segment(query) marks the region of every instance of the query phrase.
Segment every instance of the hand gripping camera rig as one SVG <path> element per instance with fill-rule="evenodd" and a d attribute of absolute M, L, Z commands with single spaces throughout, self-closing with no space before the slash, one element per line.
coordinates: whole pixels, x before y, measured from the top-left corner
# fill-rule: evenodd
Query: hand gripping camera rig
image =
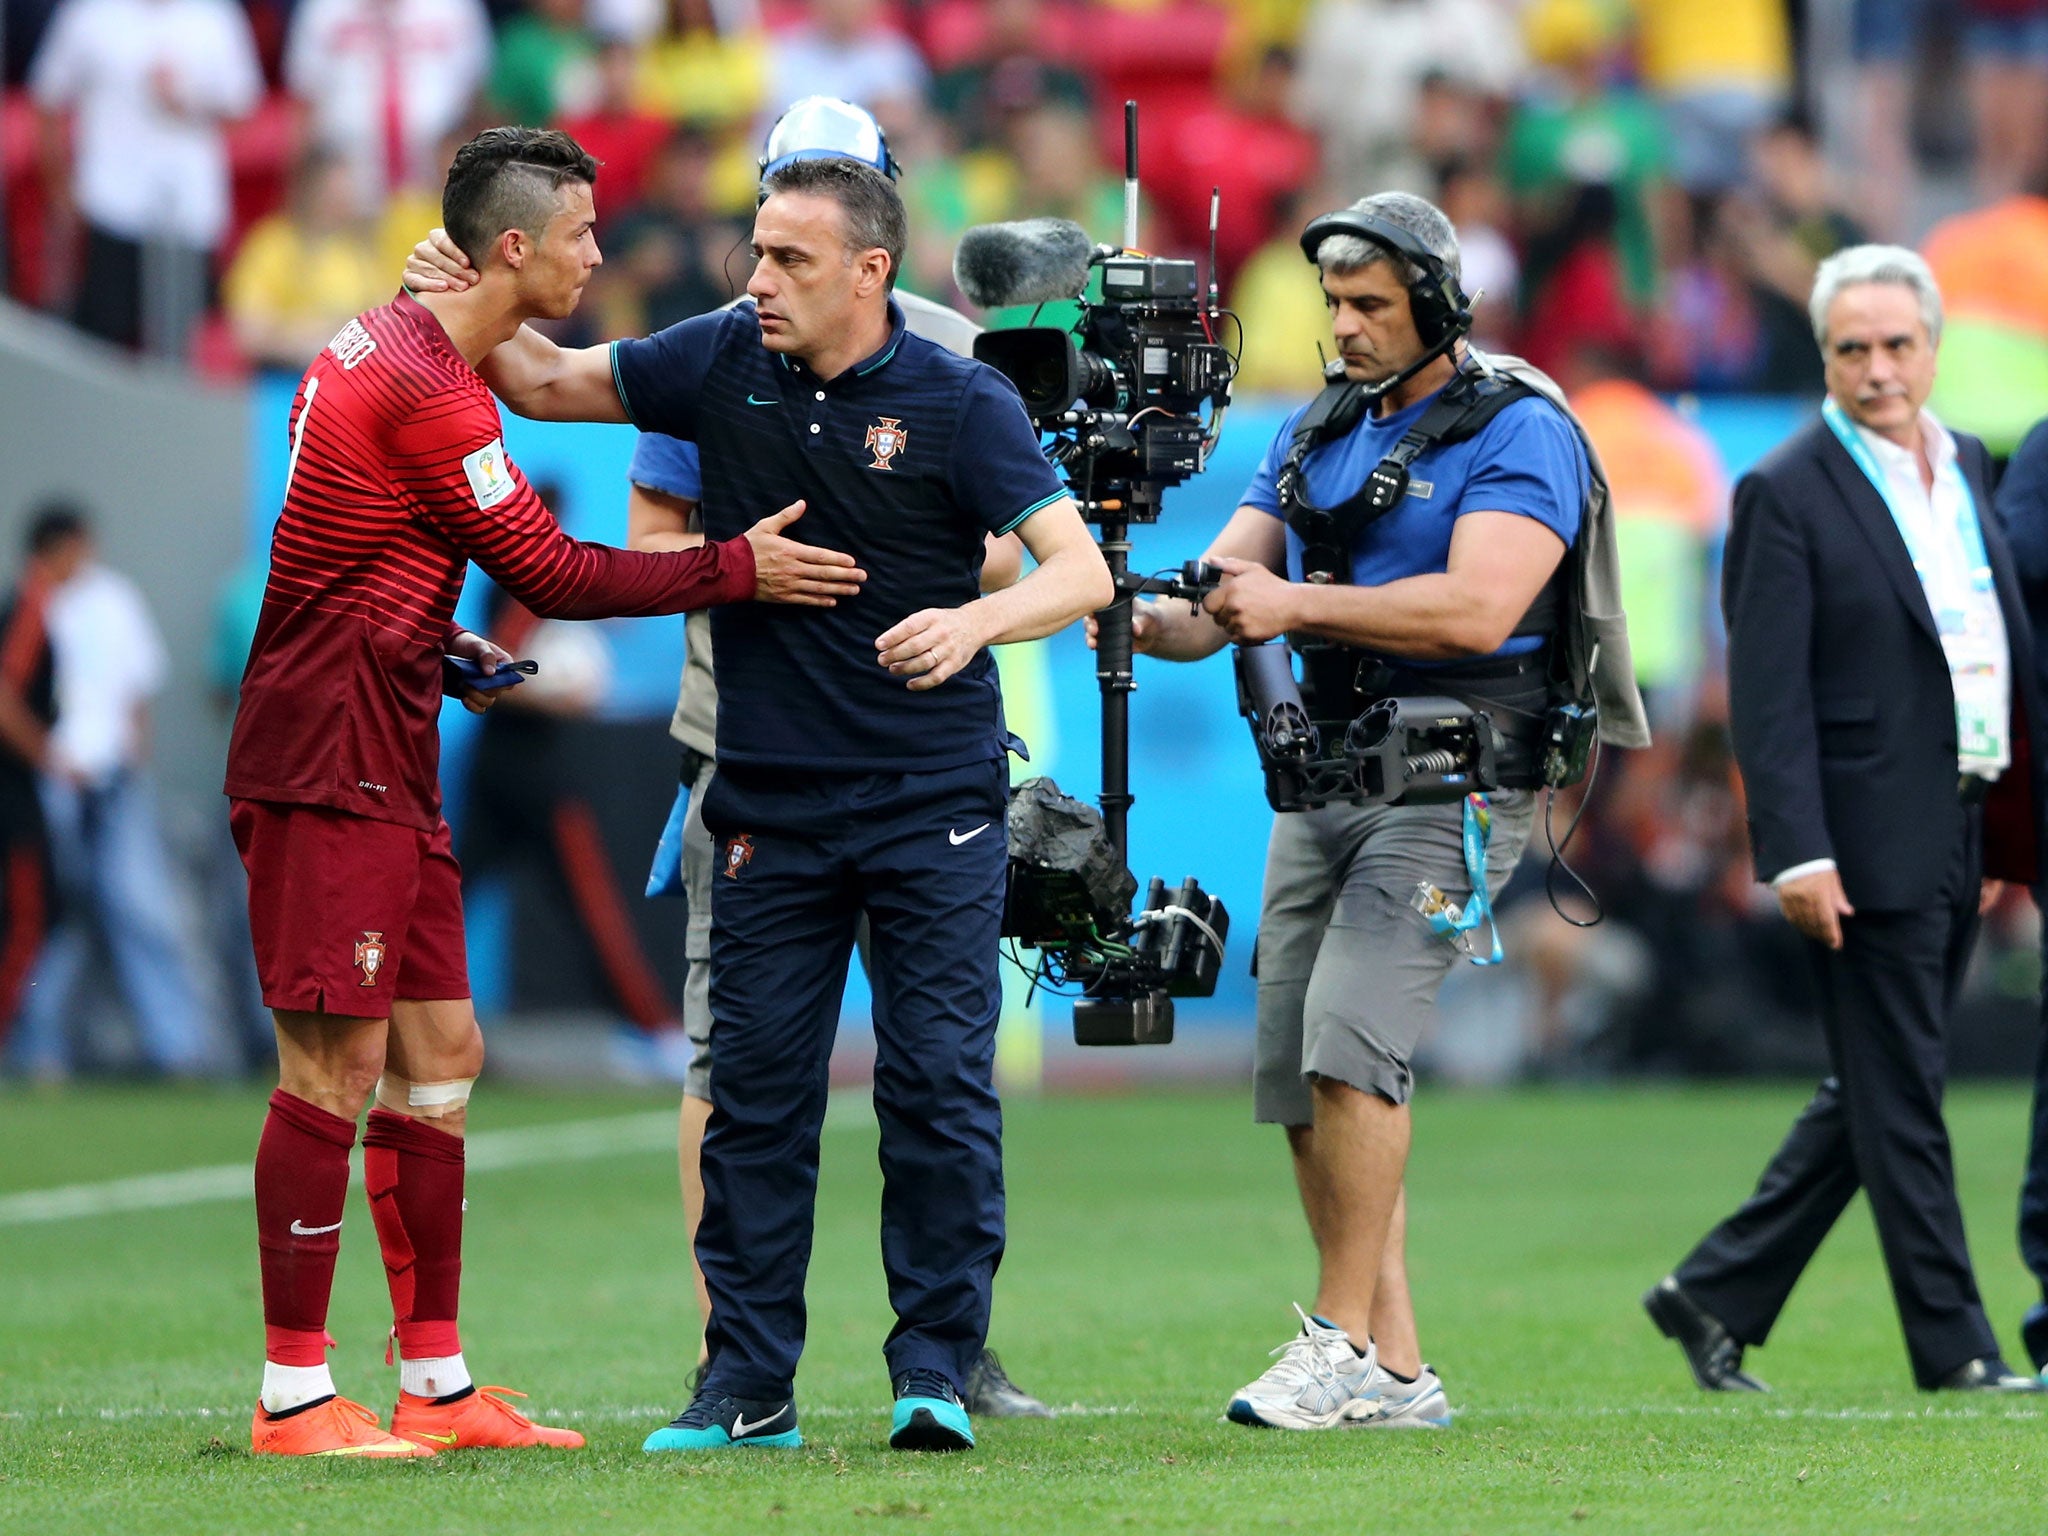
<path fill-rule="evenodd" d="M 1004 934 L 1042 951 L 1039 975 L 1080 984 L 1074 1035 L 1081 1045 L 1168 1043 L 1173 1038 L 1173 997 L 1212 995 L 1228 930 L 1228 912 L 1191 877 L 1174 890 L 1154 878 L 1143 911 L 1127 911 L 1137 882 L 1126 871 L 1129 791 L 1128 695 L 1133 691 L 1131 601 L 1140 592 L 1189 594 L 1180 586 L 1130 574 L 1128 526 L 1157 521 L 1164 490 L 1201 472 L 1221 429 L 1237 360 L 1217 336 L 1223 319 L 1214 284 L 1215 197 L 1211 206 L 1211 281 L 1202 294 L 1194 261 L 1159 258 L 1139 252 L 1136 103 L 1126 103 L 1126 215 L 1121 247 L 1094 246 L 1078 225 L 1056 219 L 980 227 L 964 234 L 955 257 L 955 276 L 967 298 L 984 308 L 1075 299 L 1100 267 L 1102 299 L 1086 301 L 1074 332 L 1038 326 L 983 333 L 974 354 L 1015 383 L 1085 518 L 1100 528 L 1100 543 L 1118 589 L 1115 604 L 1098 614 L 1097 678 L 1102 700 L 1101 815 L 1037 779 L 1017 788 L 1010 809 L 1011 871 Z"/>

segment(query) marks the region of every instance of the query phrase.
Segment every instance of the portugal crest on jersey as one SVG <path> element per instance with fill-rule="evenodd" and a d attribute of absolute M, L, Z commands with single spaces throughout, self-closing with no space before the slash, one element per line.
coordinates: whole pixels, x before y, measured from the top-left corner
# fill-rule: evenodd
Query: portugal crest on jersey
<path fill-rule="evenodd" d="M 724 859 L 724 872 L 727 878 L 737 879 L 740 871 L 752 858 L 754 850 L 750 835 L 742 833 L 732 838 L 726 844 Z"/>
<path fill-rule="evenodd" d="M 892 470 L 891 460 L 905 449 L 907 442 L 907 430 L 897 418 L 879 417 L 877 423 L 867 430 L 864 446 L 875 455 L 869 467 L 882 470 Z"/>
<path fill-rule="evenodd" d="M 364 979 L 358 984 L 365 988 L 375 986 L 386 956 L 386 946 L 379 931 L 364 931 L 362 940 L 356 943 L 354 950 L 354 964 L 363 974 Z"/>

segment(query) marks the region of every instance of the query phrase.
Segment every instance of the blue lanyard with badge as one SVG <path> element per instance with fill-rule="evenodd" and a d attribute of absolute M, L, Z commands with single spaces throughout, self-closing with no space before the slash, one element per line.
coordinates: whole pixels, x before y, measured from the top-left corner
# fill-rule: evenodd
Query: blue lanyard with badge
<path fill-rule="evenodd" d="M 1498 965 L 1505 957 L 1491 905 L 1486 865 L 1491 829 L 1491 805 L 1485 793 L 1468 794 L 1463 803 L 1462 834 L 1464 860 L 1472 894 L 1462 907 L 1450 901 L 1443 891 L 1428 881 L 1419 882 L 1411 898 L 1411 906 L 1426 919 L 1433 934 L 1447 939 L 1475 965 Z M 1473 947 L 1472 933 L 1485 922 L 1492 937 L 1491 956 L 1481 956 Z"/>
<path fill-rule="evenodd" d="M 1999 763 L 2010 759 L 2005 739 L 2009 725 L 2009 701 L 1998 674 L 2002 637 L 1984 632 L 1984 625 L 1973 624 L 1970 610 L 1951 601 L 1953 592 L 1938 592 L 1939 575 L 1922 526 L 1898 506 L 1889 477 L 1843 409 L 1831 396 L 1822 403 L 1822 417 L 1884 502 L 1927 596 L 1950 667 L 1956 707 L 1959 757 L 1967 762 Z M 1942 471 L 1956 487 L 1954 525 L 1965 563 L 1970 593 L 1979 600 L 1993 591 L 1993 578 L 1974 496 L 1957 460 L 1951 458 Z"/>

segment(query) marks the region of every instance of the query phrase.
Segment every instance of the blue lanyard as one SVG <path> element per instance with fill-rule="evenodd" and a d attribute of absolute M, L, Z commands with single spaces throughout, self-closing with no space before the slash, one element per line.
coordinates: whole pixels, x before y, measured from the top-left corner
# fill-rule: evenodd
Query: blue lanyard
<path fill-rule="evenodd" d="M 1823 418 L 1886 504 L 1924 588 L 1931 577 L 1925 548 L 1914 523 L 1903 515 L 1892 494 L 1890 478 L 1877 463 L 1867 444 L 1832 396 L 1821 405 Z M 1959 485 L 1961 496 L 1955 522 L 1969 566 L 1971 584 L 1979 593 L 1991 590 L 1993 581 L 1973 493 L 1957 462 L 1951 461 L 1947 468 Z"/>
<path fill-rule="evenodd" d="M 1472 894 L 1462 908 L 1447 905 L 1426 915 L 1432 931 L 1441 937 L 1459 938 L 1487 922 L 1493 938 L 1490 958 L 1471 953 L 1469 957 L 1475 965 L 1501 964 L 1504 955 L 1497 924 L 1493 923 L 1486 868 L 1486 860 L 1491 828 L 1490 802 L 1485 794 L 1471 794 L 1463 801 L 1463 852 Z"/>

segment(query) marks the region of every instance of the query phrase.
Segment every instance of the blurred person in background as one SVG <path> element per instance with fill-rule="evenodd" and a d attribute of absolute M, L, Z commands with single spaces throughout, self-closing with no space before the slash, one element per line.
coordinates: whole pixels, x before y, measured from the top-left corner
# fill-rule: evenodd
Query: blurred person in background
<path fill-rule="evenodd" d="M 433 183 L 433 163 L 441 143 L 461 125 L 483 83 L 490 63 L 491 34 L 481 0 L 298 0 L 287 34 L 284 84 L 306 109 L 311 142 L 346 161 L 365 209 L 381 212 L 388 198 L 406 186 Z"/>
<path fill-rule="evenodd" d="M 37 510 L 28 521 L 21 578 L 0 612 L 0 860 L 0 922 L 0 1046 L 8 1046 L 30 970 L 41 953 L 50 920 L 54 892 L 39 782 L 51 756 L 50 739 L 56 716 L 55 675 L 46 614 L 52 597 L 90 558 L 82 517 L 66 503 L 50 503 Z M 28 1075 L 62 1077 L 62 1057 L 54 1061 L 21 1061 L 18 1068 Z"/>
<path fill-rule="evenodd" d="M 2010 456 L 2034 422 L 2048 414 L 2048 175 L 2029 186 L 1987 206 L 1959 213 L 1934 226 L 1921 249 L 1943 292 L 1946 316 L 1943 347 L 1946 364 L 1936 381 L 1931 404 L 1944 420 L 1981 438 L 1995 457 Z"/>
<path fill-rule="evenodd" d="M 1792 60 L 1786 0 L 1633 0 L 1642 85 L 1660 102 L 1669 139 L 1672 177 L 1680 187 L 1695 195 L 1725 192 L 1742 184 L 1748 176 L 1750 142 L 1783 106 L 1792 83 Z"/>
<path fill-rule="evenodd" d="M 178 1077 L 203 1075 L 212 1065 L 212 1051 L 191 958 L 195 948 L 182 920 L 188 905 L 164 846 L 148 771 L 150 702 L 165 685 L 169 663 L 157 628 L 134 582 L 99 563 L 84 514 L 58 507 L 38 520 L 46 541 L 69 539 L 71 550 L 47 557 L 70 571 L 49 593 L 46 614 L 57 710 L 40 767 L 40 790 L 58 893 L 57 916 L 32 974 L 17 1027 L 17 1055 L 30 1076 L 56 1079 L 68 1073 L 74 1000 L 97 934 L 112 955 L 114 977 L 132 1012 L 145 1064 L 152 1073 Z"/>
<path fill-rule="evenodd" d="M 1021 108 L 1050 102 L 1088 115 L 1093 109 L 1093 93 L 1087 76 L 1069 62 L 1049 56 L 1045 0 L 992 0 L 982 8 L 982 33 L 972 52 L 934 79 L 930 92 L 932 107 L 954 126 L 963 149 L 976 150 L 1000 146 L 1008 117 Z M 877 108 L 886 119 L 888 106 Z"/>
<path fill-rule="evenodd" d="M 1688 724 L 1706 660 L 1707 619 L 1703 608 L 1712 546 L 1720 530 L 1726 494 L 1725 471 L 1711 437 L 1646 388 L 1640 356 L 1590 344 L 1574 352 L 1558 379 L 1606 472 L 1621 562 L 1623 606 L 1629 617 L 1631 655 L 1653 728 L 1659 733 Z"/>
<path fill-rule="evenodd" d="M 1415 150 L 1418 100 L 1423 82 L 1435 76 L 1455 80 L 1492 99 L 1514 96 L 1521 83 L 1525 57 L 1510 14 L 1490 0 L 1315 0 L 1302 25 L 1298 45 L 1300 68 L 1294 92 L 1294 117 L 1323 141 L 1323 173 L 1349 189 L 1393 187 L 1418 192 L 1430 189 L 1428 171 Z"/>
<path fill-rule="evenodd" d="M 1992 464 L 1981 442 L 1952 432 L 1927 410 L 1941 336 L 1941 296 L 1924 262 L 1904 248 L 1864 245 L 1835 254 L 1818 271 L 1810 311 L 1829 386 L 1821 412 L 1738 483 L 1724 576 L 1733 741 L 1746 790 L 1755 872 L 1808 943 L 1831 1068 L 1745 1202 L 1642 1298 L 1654 1324 L 1678 1344 L 1702 1390 L 1764 1391 L 1742 1365 L 1746 1349 L 1764 1344 L 1805 1267 L 1860 1187 L 1868 1197 L 1918 1388 L 2037 1393 L 2044 1383 L 2007 1367 L 1983 1308 L 1967 1247 L 1942 1103 L 1951 1023 L 1980 918 L 2004 879 L 2034 880 L 2041 865 L 2043 723 L 2025 608 L 1990 496 Z"/>
<path fill-rule="evenodd" d="M 1274 236 L 1244 263 L 1228 293 L 1230 307 L 1242 323 L 1243 343 L 1233 387 L 1237 395 L 1276 394 L 1297 397 L 1318 389 L 1323 361 L 1331 340 L 1327 300 L 1315 287 L 1302 281 L 1299 230 L 1316 210 L 1342 204 L 1343 192 L 1330 182 L 1310 184 L 1279 207 Z"/>
<path fill-rule="evenodd" d="M 1760 200 L 1774 230 L 1787 247 L 1772 265 L 1772 282 L 1803 305 L 1818 263 L 1844 246 L 1865 243 L 1869 237 L 1862 223 L 1848 211 L 1845 200 L 1839 193 L 1810 118 L 1801 112 L 1788 110 L 1759 132 L 1751 143 L 1749 192 Z"/>
<path fill-rule="evenodd" d="M 1857 65 L 1855 121 L 1846 139 L 1855 155 L 1857 175 L 1855 204 L 1879 239 L 1896 239 L 1908 234 L 1919 193 L 1919 169 L 1912 139 L 1915 76 L 1929 40 L 1932 19 L 1938 14 L 1937 0 L 1851 0 L 1852 45 Z"/>
<path fill-rule="evenodd" d="M 906 97 L 924 98 L 930 88 L 930 70 L 915 45 L 891 23 L 879 0 L 805 0 L 802 24 L 770 35 L 768 87 L 757 129 L 763 139 L 789 105 L 803 97 L 818 96 L 858 102 L 872 110 Z"/>
<path fill-rule="evenodd" d="M 762 110 L 768 91 L 770 56 L 768 38 L 750 4 L 715 5 L 712 0 L 667 0 L 661 27 L 641 45 L 636 84 L 637 105 L 666 118 L 712 130 L 749 127 Z M 746 158 L 741 180 L 751 187 L 753 136 L 739 135 L 735 150 Z"/>
<path fill-rule="evenodd" d="M 1520 259 L 1510 235 L 1510 217 L 1504 188 L 1490 164 L 1481 160 L 1451 159 L 1440 169 L 1438 202 L 1458 233 L 1463 276 L 1475 305 L 1472 344 L 1485 350 L 1507 350 L 1512 340 L 1521 281 Z"/>
<path fill-rule="evenodd" d="M 1016 171 L 1001 216 L 1006 219 L 1053 217 L 1073 220 L 1099 242 L 1122 243 L 1124 188 L 1121 176 L 1105 164 L 1099 139 L 1090 120 L 1069 108 L 1045 103 L 1013 115 L 1005 125 L 1005 142 Z M 1069 328 L 1079 319 L 1078 304 L 1063 300 L 1039 306 L 1021 305 L 990 309 L 981 320 L 991 330 L 1031 324 Z M 1153 227 L 1149 201 L 1140 208 L 1140 245 L 1149 245 Z"/>
<path fill-rule="evenodd" d="M 739 225 L 715 217 L 709 207 L 708 184 L 714 153 L 712 142 L 690 128 L 673 129 L 649 168 L 643 198 L 618 215 L 609 238 L 610 259 L 593 284 L 592 307 L 602 335 L 613 338 L 644 335 L 722 306 L 731 294 L 723 264 L 745 237 Z"/>
<path fill-rule="evenodd" d="M 257 365 L 297 376 L 349 318 L 389 296 L 389 267 L 381 264 L 373 225 L 363 212 L 351 169 L 333 153 L 308 150 L 295 168 L 287 207 L 256 222 L 241 242 L 223 284 L 223 304 L 240 351 Z"/>
<path fill-rule="evenodd" d="M 1797 251 L 1788 252 L 1764 211 L 1752 200 L 1733 193 L 1701 199 L 1682 228 L 1689 251 L 1665 277 L 1665 292 L 1653 332 L 1658 378 L 1672 386 L 1704 392 L 1753 392 L 1810 395 L 1819 387 L 1820 371 L 1803 311 L 1775 280 L 1799 269 Z"/>
<path fill-rule="evenodd" d="M 1976 196 L 1986 200 L 2005 197 L 2037 183 L 2048 166 L 2048 0 L 1961 0 L 1964 50 L 1976 145 Z"/>
<path fill-rule="evenodd" d="M 597 99 L 596 40 L 585 23 L 584 0 L 528 0 L 527 7 L 503 22 L 497 31 L 487 90 L 491 112 L 502 121 L 544 127 L 587 109 Z M 609 175 L 606 195 L 612 196 Z"/>
<path fill-rule="evenodd" d="M 1568 207 L 1528 238 L 1522 270 L 1524 310 L 1520 334 L 1521 352 L 1538 368 L 1564 370 L 1575 353 L 1589 345 L 1627 352 L 1641 344 L 1645 323 L 1632 299 L 1617 236 L 1619 211 L 1614 188 L 1602 182 L 1575 187 Z"/>
<path fill-rule="evenodd" d="M 599 211 L 598 232 L 606 240 L 622 212 L 638 204 L 645 192 L 650 168 L 669 141 L 673 129 L 670 120 L 638 103 L 636 92 L 638 60 L 634 45 L 621 37 L 603 40 L 595 57 L 596 90 L 592 99 L 581 108 L 566 111 L 554 123 L 587 149 L 602 165 L 606 184 L 605 204 Z M 418 230 L 436 221 L 432 218 L 410 224 L 405 247 L 417 239 Z"/>
<path fill-rule="evenodd" d="M 83 330 L 126 346 L 181 356 L 189 329 L 211 301 L 212 259 L 227 230 L 230 212 L 229 166 L 223 125 L 252 111 L 262 94 L 262 80 L 246 15 L 232 0 L 63 0 L 31 66 L 30 88 L 41 119 L 46 193 L 61 222 L 74 211 L 84 225 L 85 251 L 73 318 Z"/>
<path fill-rule="evenodd" d="M 1256 70 L 1226 79 L 1224 90 L 1208 104 L 1184 115 L 1157 149 L 1146 148 L 1145 178 L 1152 197 L 1185 249 L 1206 249 L 1212 189 L 1220 190 L 1220 218 L 1215 247 L 1219 281 L 1228 288 L 1241 264 L 1275 231 L 1279 206 L 1315 176 L 1319 160 L 1319 143 L 1287 115 L 1296 73 L 1296 57 L 1290 49 L 1269 47 Z"/>
<path fill-rule="evenodd" d="M 1646 312 L 1657 298 L 1660 249 L 1665 240 L 1663 212 L 1671 161 L 1668 135 L 1655 103 L 1616 82 L 1626 58 L 1624 34 L 1592 0 L 1536 0 L 1522 19 L 1530 56 L 1544 67 L 1544 74 L 1512 112 L 1499 165 L 1525 238 L 1525 312 L 1532 315 L 1543 304 L 1545 269 L 1561 263 L 1539 259 L 1539 251 L 1568 252 L 1584 239 L 1595 237 L 1612 246 L 1618 259 L 1622 301 L 1632 312 Z M 1595 210 L 1584 197 L 1588 188 L 1603 189 L 1607 200 Z M 1525 342 L 1525 353 L 1540 367 L 1546 364 Z M 1583 299 L 1568 302 L 1567 311 L 1585 308 Z"/>

